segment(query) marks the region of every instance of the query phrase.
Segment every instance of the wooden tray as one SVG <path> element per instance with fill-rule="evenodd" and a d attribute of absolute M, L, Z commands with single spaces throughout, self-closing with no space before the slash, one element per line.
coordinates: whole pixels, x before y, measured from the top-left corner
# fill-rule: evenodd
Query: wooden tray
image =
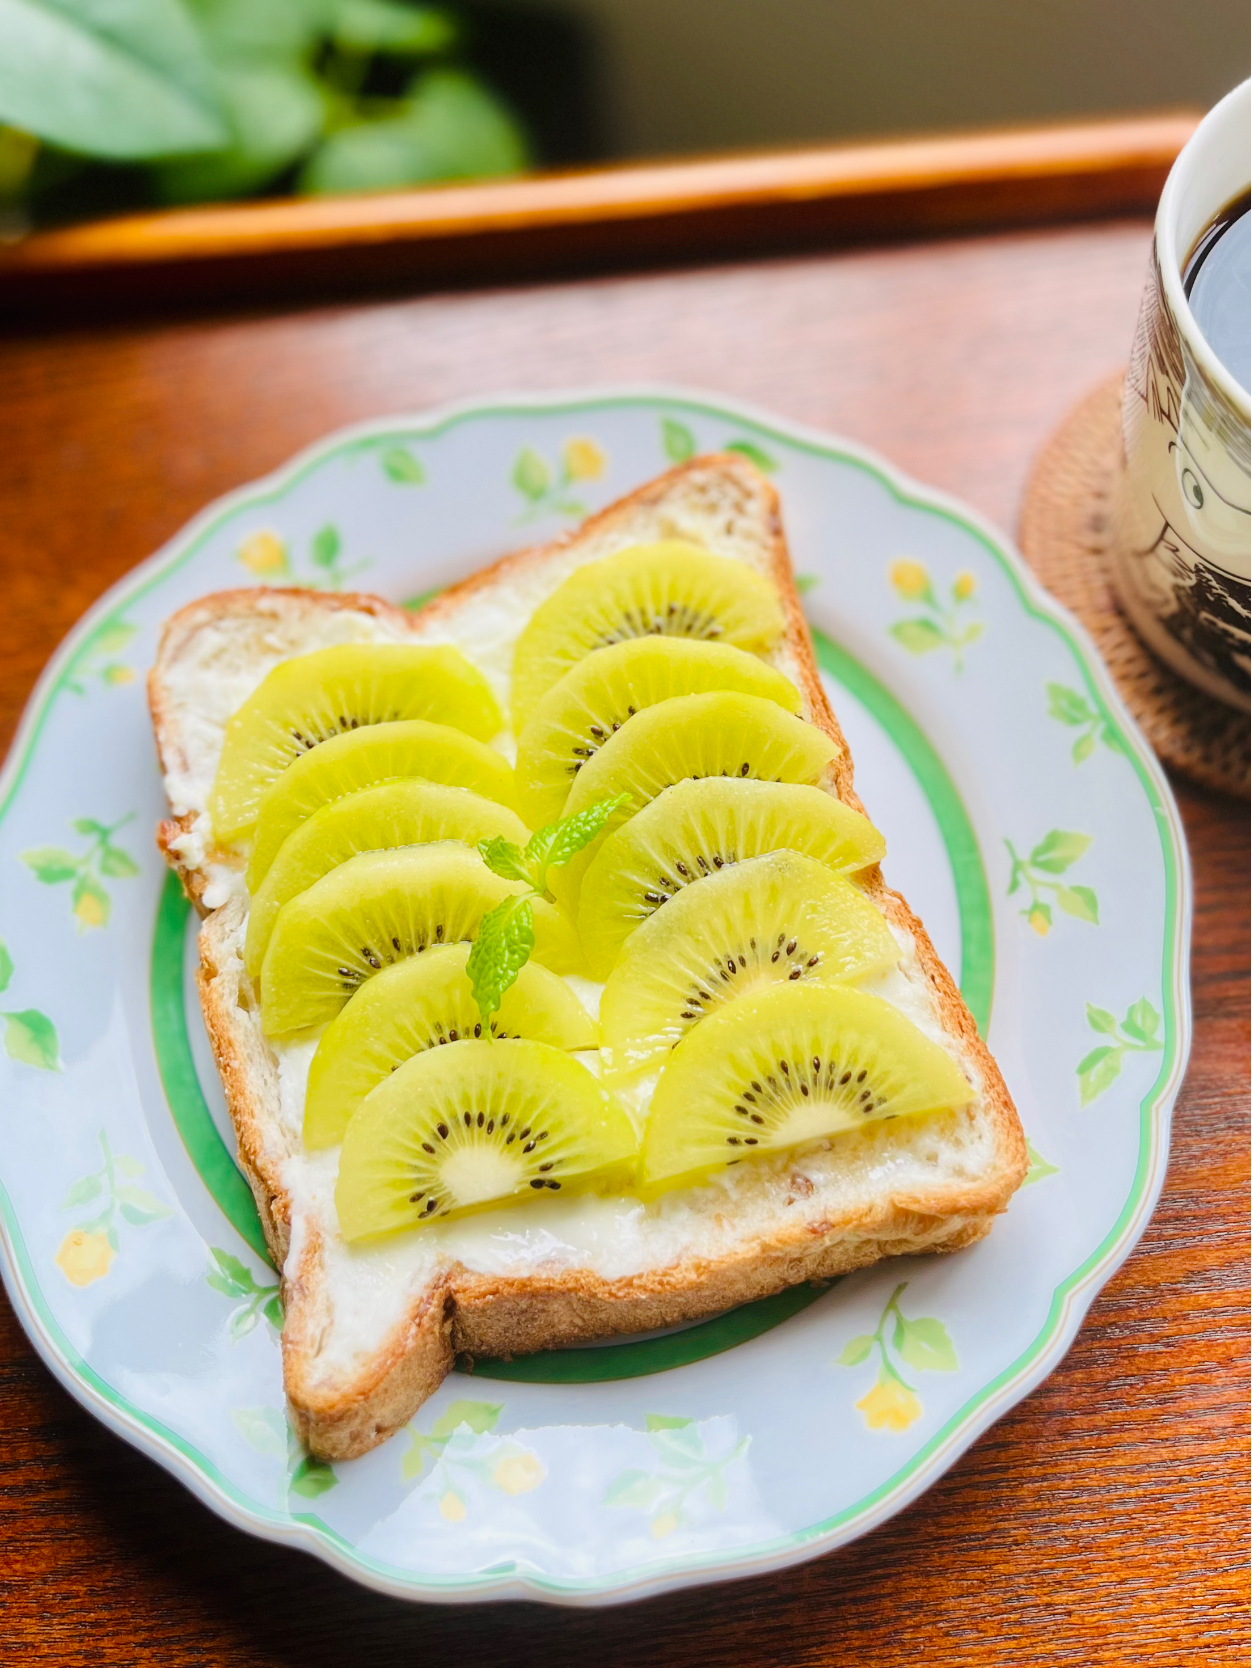
<path fill-rule="evenodd" d="M 106 306 L 270 297 L 397 285 L 497 282 L 552 272 L 771 252 L 868 236 L 909 235 L 1153 211 L 1170 165 L 1198 121 L 1196 113 L 1180 112 L 1133 119 L 983 132 L 594 170 L 471 185 L 343 197 L 230 204 L 134 215 L 38 233 L 0 251 L 0 301 L 9 315 L 51 311 L 62 318 Z"/>

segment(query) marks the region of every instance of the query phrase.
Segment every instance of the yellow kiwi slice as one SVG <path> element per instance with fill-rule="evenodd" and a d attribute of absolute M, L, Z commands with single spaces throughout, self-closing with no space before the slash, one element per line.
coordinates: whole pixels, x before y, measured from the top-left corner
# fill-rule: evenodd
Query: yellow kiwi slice
<path fill-rule="evenodd" d="M 683 889 L 733 863 L 772 851 L 790 849 L 815 859 L 835 873 L 857 870 L 882 860 L 886 841 L 868 819 L 819 787 L 746 779 L 714 778 L 684 781 L 668 788 L 607 838 L 588 867 L 580 895 L 578 930 L 592 978 L 606 979 L 630 934 Z"/>
<path fill-rule="evenodd" d="M 671 697 L 721 690 L 737 691 L 773 701 L 794 715 L 801 711 L 800 693 L 788 679 L 755 656 L 727 645 L 672 637 L 644 637 L 597 650 L 576 663 L 540 700 L 519 737 L 515 769 L 525 817 L 535 828 L 559 818 L 574 779 L 605 742 L 639 711 Z"/>
<path fill-rule="evenodd" d="M 641 1153 L 639 1179 L 644 1196 L 702 1180 L 726 1165 L 819 1141 L 883 1120 L 928 1114 L 969 1104 L 975 1093 L 956 1061 L 886 1001 L 846 986 L 783 986 L 745 998 L 702 1022 L 678 1045 L 662 1069 L 651 1103 Z"/>
<path fill-rule="evenodd" d="M 750 651 L 767 652 L 784 632 L 784 615 L 773 585 L 736 558 L 715 555 L 695 545 L 674 540 L 634 546 L 576 569 L 536 611 L 518 639 L 513 668 L 512 711 L 514 729 L 520 732 L 543 694 L 585 654 L 628 639 L 663 636 L 715 641 Z"/>
<path fill-rule="evenodd" d="M 250 904 L 244 964 L 252 976 L 258 975 L 279 909 L 341 863 L 360 853 L 453 840 L 472 846 L 495 835 L 524 846 L 529 832 L 513 812 L 465 789 L 410 779 L 382 784 L 336 800 L 316 811 L 284 843 Z"/>
<path fill-rule="evenodd" d="M 783 850 L 740 861 L 683 892 L 634 932 L 605 986 L 600 1007 L 603 1059 L 611 1077 L 653 1067 L 710 1015 L 767 985 L 844 983 L 885 971 L 899 960 L 899 949 L 881 913 L 850 881 L 811 858 Z"/>
<path fill-rule="evenodd" d="M 293 760 L 262 795 L 246 876 L 248 889 L 255 894 L 284 841 L 305 820 L 326 803 L 387 781 L 411 777 L 467 789 L 516 811 L 515 773 L 505 758 L 493 748 L 449 726 L 415 718 L 370 726 L 334 736 Z"/>
<path fill-rule="evenodd" d="M 549 884 L 556 897 L 575 910 L 582 877 L 607 836 L 676 781 L 695 778 L 757 779 L 815 785 L 824 776 L 838 749 L 824 732 L 762 697 L 726 692 L 676 697 L 643 710 L 607 741 L 575 779 L 563 813 L 570 816 L 599 800 L 627 792 L 631 801 L 611 816 L 600 836 L 563 868 L 552 871 Z"/>
<path fill-rule="evenodd" d="M 350 1241 L 408 1229 L 489 1207 L 563 1195 L 592 1187 L 619 1187 L 630 1180 L 638 1142 L 630 1120 L 588 1070 L 570 1055 L 537 1041 L 494 1042 L 463 1040 L 414 1055 L 368 1095 L 348 1123 L 341 1152 L 335 1196 L 341 1234 Z"/>
<path fill-rule="evenodd" d="M 314 1151 L 341 1141 L 349 1119 L 368 1094 L 412 1056 L 437 1046 L 483 1037 L 483 1027 L 465 970 L 468 945 L 435 946 L 383 970 L 361 987 L 323 1033 L 309 1070 L 303 1128 L 305 1147 Z M 533 961 L 522 968 L 515 983 L 504 993 L 488 1034 L 498 1040 L 523 1038 L 566 1051 L 592 1049 L 598 1045 L 598 1027 L 564 981 Z"/>
<path fill-rule="evenodd" d="M 261 970 L 262 1026 L 268 1036 L 284 1036 L 330 1022 L 359 987 L 386 967 L 437 944 L 471 941 L 484 914 L 505 898 L 526 888 L 492 874 L 476 853 L 456 842 L 445 843 L 366 853 L 350 858 L 282 907 L 274 926 Z M 535 959 L 559 973 L 582 971 L 576 936 L 566 920 L 549 903 L 534 901 Z"/>
<path fill-rule="evenodd" d="M 338 734 L 381 723 L 419 718 L 446 723 L 484 741 L 498 732 L 502 719 L 485 679 L 456 648 L 446 645 L 343 644 L 295 657 L 276 666 L 228 722 L 209 806 L 215 838 L 224 845 L 247 835 L 255 823 L 264 791 L 296 758 Z"/>

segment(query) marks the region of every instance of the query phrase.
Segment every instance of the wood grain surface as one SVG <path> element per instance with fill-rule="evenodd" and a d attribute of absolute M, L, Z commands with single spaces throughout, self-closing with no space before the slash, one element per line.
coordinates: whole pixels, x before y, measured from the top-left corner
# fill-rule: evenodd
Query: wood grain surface
<path fill-rule="evenodd" d="M 661 1598 L 609 1613 L 546 1610 L 536 1606 L 421 1608 L 373 1596 L 304 1556 L 255 1541 L 219 1521 L 165 1474 L 96 1424 L 52 1381 L 4 1305 L 0 1330 L 0 1661 L 28 1664 L 297 1665 L 424 1663 L 753 1667 L 758 1664 L 974 1665 L 1206 1665 L 1246 1663 L 1246 1130 L 1248 1099 L 1247 807 L 1177 784 L 1195 867 L 1195 1040 L 1163 1199 L 1139 1247 L 1101 1296 L 1063 1364 L 914 1505 L 861 1542 L 782 1574 Z M 1126 357 L 1149 247 L 1147 223 L 1124 222 L 714 268 L 283 313 L 72 330 L 0 341 L 0 743 L 6 741 L 42 663 L 85 606 L 213 496 L 264 471 L 337 424 L 495 390 L 580 387 L 617 378 L 665 378 L 755 400 L 785 415 L 852 435 L 1011 527 L 1031 458 L 1069 405 Z"/>
<path fill-rule="evenodd" d="M 135 214 L 42 232 L 0 247 L 0 307 L 44 314 L 187 304 L 188 298 L 285 297 L 408 283 L 495 282 L 548 272 L 753 253 L 873 234 L 897 237 L 961 228 L 1032 224 L 1154 209 L 1170 165 L 1198 122 L 1198 112 L 1177 113 L 650 163 L 395 192 L 210 205 Z"/>

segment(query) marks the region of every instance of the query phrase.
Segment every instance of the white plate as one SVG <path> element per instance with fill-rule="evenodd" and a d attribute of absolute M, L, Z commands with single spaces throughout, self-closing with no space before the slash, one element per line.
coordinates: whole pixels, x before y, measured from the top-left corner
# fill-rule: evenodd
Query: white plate
<path fill-rule="evenodd" d="M 345 432 L 208 510 L 93 609 L 44 673 L 9 759 L 0 800 L 1 1186 L 6 1283 L 20 1318 L 53 1373 L 88 1407 L 235 1524 L 306 1549 L 377 1589 L 423 1600 L 522 1597 L 591 1605 L 790 1564 L 849 1541 L 901 1509 L 1058 1362 L 1097 1291 L 1138 1239 L 1158 1195 L 1188 1042 L 1189 881 L 1182 829 L 1164 778 L 1085 637 L 979 517 L 854 447 L 718 401 L 659 389 L 496 401 Z M 986 1241 L 955 1257 L 888 1262 L 817 1291 L 807 1288 L 670 1336 L 551 1355 L 448 1380 L 405 1430 L 364 1459 L 327 1468 L 300 1455 L 284 1424 L 274 1275 L 241 1177 L 189 975 L 195 955 L 188 910 L 152 845 L 162 800 L 142 688 L 163 618 L 193 597 L 245 582 L 353 585 L 402 601 L 429 592 L 520 543 L 543 539 L 689 454 L 731 443 L 773 470 L 828 685 L 856 757 L 858 787 L 889 842 L 886 874 L 922 914 L 1000 1062 L 1033 1145 L 1032 1175 Z"/>

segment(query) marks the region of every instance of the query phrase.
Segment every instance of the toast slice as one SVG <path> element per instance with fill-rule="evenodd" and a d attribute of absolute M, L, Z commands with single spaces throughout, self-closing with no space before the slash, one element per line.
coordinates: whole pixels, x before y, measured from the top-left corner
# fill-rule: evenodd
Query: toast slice
<path fill-rule="evenodd" d="M 372 597 L 271 589 L 229 591 L 193 603 L 169 620 L 148 684 L 171 817 L 160 826 L 158 842 L 201 914 L 199 990 L 246 1173 L 282 1280 L 284 1382 L 295 1427 L 314 1454 L 333 1461 L 364 1454 L 406 1422 L 461 1355 L 509 1356 L 688 1322 L 802 1282 L 839 1275 L 891 1255 L 959 1250 L 983 1237 L 1026 1173 L 1025 1140 L 1005 1084 L 923 926 L 874 868 L 857 879 L 886 918 L 901 950 L 898 967 L 872 986 L 957 1059 L 976 1090 L 968 1108 L 923 1120 L 879 1123 L 835 1137 L 817 1152 L 730 1169 L 706 1185 L 676 1190 L 653 1202 L 564 1198 L 444 1223 L 382 1242 L 349 1246 L 338 1234 L 333 1195 L 339 1151 L 304 1153 L 301 1137 L 304 1089 L 313 1044 L 271 1045 L 261 1030 L 258 996 L 241 960 L 249 903 L 239 857 L 213 848 L 206 808 L 227 719 L 274 665 L 286 657 L 342 641 L 451 641 L 477 664 L 506 708 L 514 643 L 533 610 L 578 566 L 635 543 L 680 537 L 745 563 L 772 582 L 785 609 L 786 633 L 769 659 L 802 691 L 805 716 L 829 735 L 839 748 L 824 787 L 858 810 L 851 758 L 822 688 L 787 555 L 776 494 L 768 481 L 739 456 L 698 457 L 651 482 L 551 544 L 507 556 L 410 615 Z"/>

